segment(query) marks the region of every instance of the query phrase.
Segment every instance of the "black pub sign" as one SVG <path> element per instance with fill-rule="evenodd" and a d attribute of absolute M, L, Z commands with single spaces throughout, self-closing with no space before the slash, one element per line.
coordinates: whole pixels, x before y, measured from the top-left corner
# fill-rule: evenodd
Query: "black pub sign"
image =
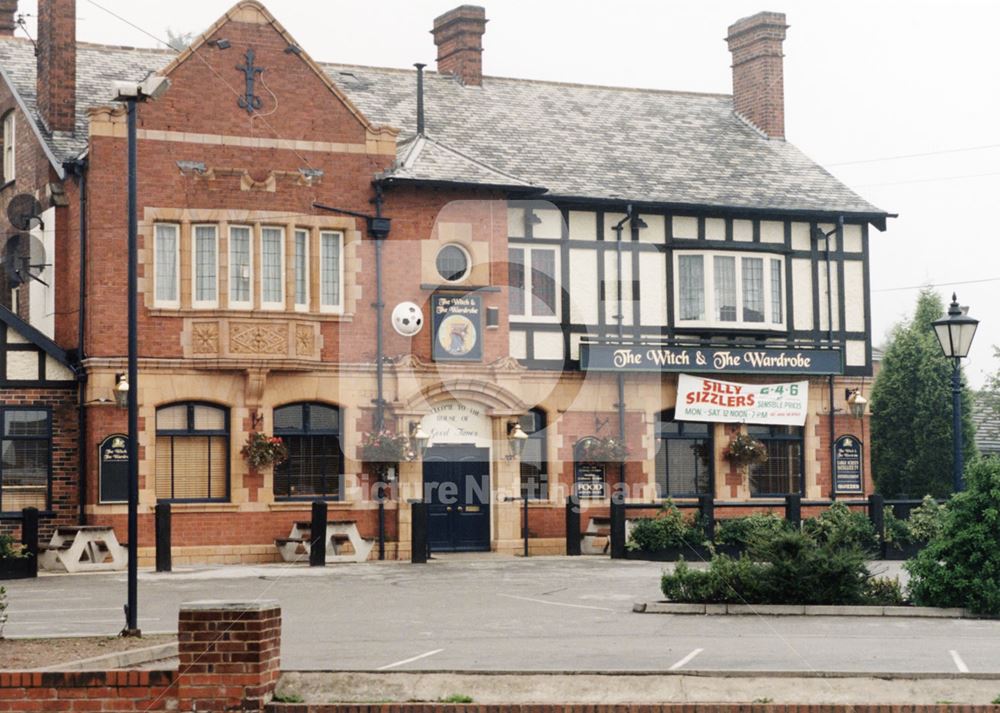
<path fill-rule="evenodd" d="M 841 351 L 836 349 L 785 349 L 729 347 L 675 347 L 660 345 L 620 345 L 583 343 L 580 347 L 581 368 L 586 371 L 625 372 L 678 372 L 701 373 L 782 374 L 834 375 L 843 373 L 843 360 Z"/>
<path fill-rule="evenodd" d="M 482 299 L 480 295 L 466 294 L 459 295 L 445 294 L 434 294 L 432 298 L 433 357 L 434 361 L 481 361 L 483 356 L 482 335 Z"/>
<path fill-rule="evenodd" d="M 104 439 L 99 446 L 99 472 L 100 502 L 105 503 L 126 502 L 128 498 L 128 437 L 121 434 L 114 434 Z"/>
<path fill-rule="evenodd" d="M 862 474 L 863 452 L 861 442 L 853 436 L 844 435 L 835 440 L 834 448 L 835 492 L 849 494 L 863 494 Z"/>
<path fill-rule="evenodd" d="M 581 499 L 603 499 L 606 495 L 606 465 L 598 463 L 578 463 L 575 470 L 576 492 L 577 497 Z"/>

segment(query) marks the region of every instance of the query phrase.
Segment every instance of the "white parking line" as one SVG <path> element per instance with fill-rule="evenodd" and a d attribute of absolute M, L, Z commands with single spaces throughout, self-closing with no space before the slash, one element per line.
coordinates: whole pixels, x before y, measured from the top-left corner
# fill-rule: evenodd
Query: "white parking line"
<path fill-rule="evenodd" d="M 671 671 L 680 669 L 701 653 L 705 649 L 701 648 L 697 648 L 691 652 L 686 656 L 673 664 L 669 668 Z"/>
<path fill-rule="evenodd" d="M 618 611 L 610 608 L 566 603 L 526 597 L 501 593 L 497 595 L 499 596 L 512 599 L 565 607 L 613 612 Z"/>
<path fill-rule="evenodd" d="M 16 615 L 34 613 L 44 613 L 57 612 L 64 613 L 68 612 L 77 613 L 103 611 L 121 611 L 121 607 L 85 608 L 40 609 L 11 609 L 9 614 L 13 616 Z"/>
<path fill-rule="evenodd" d="M 949 650 L 949 654 L 951 655 L 952 659 L 960 673 L 969 673 L 969 669 L 956 650 Z"/>
<path fill-rule="evenodd" d="M 416 656 L 392 663 L 378 668 L 377 670 L 386 670 L 409 663 L 440 653 L 444 649 L 435 649 Z"/>

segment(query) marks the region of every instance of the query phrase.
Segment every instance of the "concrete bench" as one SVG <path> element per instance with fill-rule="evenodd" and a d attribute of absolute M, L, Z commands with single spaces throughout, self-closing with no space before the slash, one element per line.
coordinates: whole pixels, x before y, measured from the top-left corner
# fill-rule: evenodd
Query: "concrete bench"
<path fill-rule="evenodd" d="M 327 523 L 327 541 L 325 562 L 329 563 L 344 562 L 363 562 L 368 559 L 374 545 L 373 541 L 362 538 L 354 520 L 334 520 Z M 276 538 L 275 544 L 285 562 L 297 562 L 308 561 L 312 543 L 311 528 L 311 521 L 295 521 L 292 526 L 291 532 L 287 538 Z"/>
<path fill-rule="evenodd" d="M 113 571 L 124 570 L 127 565 L 127 547 L 117 540 L 113 528 L 104 526 L 62 526 L 56 528 L 48 544 L 39 547 L 39 565 L 46 570 L 67 572 L 71 573 L 89 571 Z"/>

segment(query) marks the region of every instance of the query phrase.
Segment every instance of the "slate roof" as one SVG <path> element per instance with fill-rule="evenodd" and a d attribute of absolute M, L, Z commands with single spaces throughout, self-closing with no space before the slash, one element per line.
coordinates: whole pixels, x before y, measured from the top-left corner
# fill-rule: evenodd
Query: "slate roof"
<path fill-rule="evenodd" d="M 395 180 L 468 183 L 497 186 L 546 188 L 551 197 L 622 200 L 644 203 L 854 214 L 883 219 L 887 213 L 864 200 L 785 140 L 769 140 L 734 113 L 731 96 L 566 84 L 486 76 L 481 87 L 465 87 L 448 75 L 425 72 L 426 141 L 415 140 L 415 71 L 322 63 L 323 70 L 374 125 L 387 124 L 400 130 L 398 165 L 388 176 Z M 74 135 L 45 133 L 35 109 L 35 60 L 30 42 L 17 39 L 0 40 L 0 69 L 17 90 L 58 162 L 78 156 L 86 150 L 86 108 L 108 104 L 112 80 L 141 78 L 166 66 L 175 55 L 174 51 L 78 44 L 77 129 Z"/>
<path fill-rule="evenodd" d="M 980 453 L 984 455 L 1000 455 L 1000 398 L 992 394 L 982 393 L 976 393 L 973 400 L 972 418 L 975 428 L 975 443 Z"/>

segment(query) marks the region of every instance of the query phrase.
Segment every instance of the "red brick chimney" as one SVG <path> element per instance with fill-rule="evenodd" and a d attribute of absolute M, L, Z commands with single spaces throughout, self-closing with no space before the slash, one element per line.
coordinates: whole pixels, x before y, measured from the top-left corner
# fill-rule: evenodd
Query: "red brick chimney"
<path fill-rule="evenodd" d="M 50 131 L 73 131 L 75 122 L 76 64 L 76 23 L 75 0 L 38 0 L 37 100 L 39 113 Z"/>
<path fill-rule="evenodd" d="M 0 37 L 5 37 L 13 36 L 16 25 L 15 19 L 17 12 L 18 0 L 0 0 Z"/>
<path fill-rule="evenodd" d="M 484 7 L 469 5 L 462 5 L 434 19 L 432 33 L 438 50 L 437 67 L 439 73 L 456 75 L 464 85 L 480 86 L 482 82 L 482 39 L 487 21 Z"/>
<path fill-rule="evenodd" d="M 753 16 L 741 19 L 729 27 L 727 39 L 729 49 L 732 54 L 733 96 L 735 111 L 771 138 L 784 138 L 783 65 L 782 43 L 788 26 L 783 13 L 761 12 Z"/>

